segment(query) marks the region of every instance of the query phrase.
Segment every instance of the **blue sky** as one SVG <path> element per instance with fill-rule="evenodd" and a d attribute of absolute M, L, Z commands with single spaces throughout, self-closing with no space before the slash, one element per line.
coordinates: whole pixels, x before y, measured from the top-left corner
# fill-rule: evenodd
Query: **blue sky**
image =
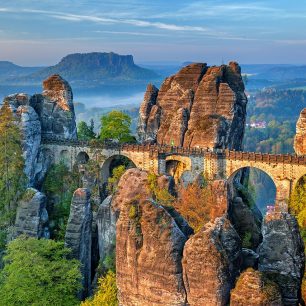
<path fill-rule="evenodd" d="M 127 0 L 112 1 L 108 0 L 95 1 L 59 0 L 0 0 L 0 60 L 10 60 L 23 65 L 44 65 L 55 64 L 62 57 L 69 53 L 99 51 L 112 51 L 122 54 L 133 54 L 136 62 L 161 61 L 203 61 L 212 64 L 219 64 L 223 61 L 236 60 L 242 63 L 283 63 L 306 64 L 306 1 L 302 0 L 286 1 L 282 0 L 260 1 L 223 1 L 215 0 L 209 1 L 155 0 L 149 1 Z"/>

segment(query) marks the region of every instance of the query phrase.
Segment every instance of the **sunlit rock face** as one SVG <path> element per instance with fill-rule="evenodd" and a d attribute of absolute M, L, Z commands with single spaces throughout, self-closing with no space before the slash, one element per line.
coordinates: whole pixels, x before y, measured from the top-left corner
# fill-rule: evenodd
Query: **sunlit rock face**
<path fill-rule="evenodd" d="M 305 108 L 301 111 L 300 116 L 297 122 L 296 129 L 296 134 L 294 140 L 294 149 L 297 155 L 306 155 L 306 108 Z"/>
<path fill-rule="evenodd" d="M 205 64 L 198 63 L 189 65 L 183 68 L 176 74 L 165 79 L 159 91 L 153 86 L 148 86 L 140 111 L 140 116 L 138 129 L 139 139 L 143 142 L 155 143 L 189 147 L 201 147 L 218 148 L 241 149 L 245 123 L 247 98 L 244 92 L 244 86 L 239 65 L 233 61 L 226 65 L 209 67 Z"/>
<path fill-rule="evenodd" d="M 117 192 L 112 201 L 113 210 L 120 210 L 120 215 L 116 227 L 116 270 L 119 304 L 124 305 L 185 305 L 186 299 L 186 294 L 183 283 L 182 268 L 182 255 L 184 245 L 191 231 L 186 222 L 174 212 L 169 212 L 163 207 L 152 200 L 152 195 L 148 187 L 148 174 L 138 169 L 130 169 L 121 177 Z M 157 182 L 162 187 L 167 185 L 167 179 L 164 177 Z"/>
<path fill-rule="evenodd" d="M 31 98 L 31 104 L 39 115 L 42 127 L 42 137 L 57 137 L 63 139 L 76 139 L 77 137 L 75 115 L 73 103 L 73 95 L 72 90 L 68 82 L 58 75 L 53 75 L 43 81 L 43 94 L 35 95 Z"/>

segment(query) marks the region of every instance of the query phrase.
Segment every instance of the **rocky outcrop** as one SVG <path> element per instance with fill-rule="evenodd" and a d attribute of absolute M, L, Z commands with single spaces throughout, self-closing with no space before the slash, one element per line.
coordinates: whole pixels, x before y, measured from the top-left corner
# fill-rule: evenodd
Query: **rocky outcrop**
<path fill-rule="evenodd" d="M 16 122 L 20 127 L 23 136 L 22 143 L 25 162 L 25 173 L 28 179 L 28 186 L 40 187 L 45 174 L 52 161 L 52 157 L 48 151 L 41 151 L 40 146 L 42 137 L 48 138 L 77 139 L 75 116 L 73 102 L 73 96 L 71 88 L 67 81 L 63 79 L 58 75 L 53 75 L 43 82 L 44 90 L 42 94 L 37 94 L 32 96 L 22 93 L 11 95 L 4 98 L 4 102 L 8 102 L 16 117 Z"/>
<path fill-rule="evenodd" d="M 259 255 L 259 270 L 266 273 L 269 277 L 269 278 L 277 283 L 280 288 L 284 305 L 297 305 L 301 293 L 300 291 L 301 283 L 304 272 L 304 266 L 305 262 L 304 253 L 304 246 L 303 241 L 300 235 L 298 225 L 296 219 L 291 215 L 287 213 L 272 212 L 267 215 L 264 221 L 263 228 L 263 241 L 259 247 L 258 251 Z"/>
<path fill-rule="evenodd" d="M 41 139 L 41 126 L 39 118 L 37 114 L 34 109 L 30 105 L 30 97 L 25 94 L 16 94 L 5 97 L 4 102 L 9 103 L 10 107 L 15 115 L 16 119 L 16 123 L 20 128 L 22 135 L 23 135 L 22 142 L 23 158 L 24 156 L 25 166 L 24 171 L 29 181 L 29 186 L 34 186 L 34 181 L 36 169 L 36 163 L 40 145 Z"/>
<path fill-rule="evenodd" d="M 31 104 L 39 115 L 42 128 L 42 137 L 55 137 L 63 139 L 76 139 L 77 135 L 72 90 L 67 81 L 66 81 L 58 75 L 53 75 L 43 81 L 43 88 L 44 90 L 42 94 L 34 95 L 31 99 Z"/>
<path fill-rule="evenodd" d="M 230 291 L 234 284 L 235 277 L 239 269 L 239 265 L 241 250 L 241 242 L 239 237 L 227 218 L 223 217 L 216 219 L 214 223 L 208 223 L 197 233 L 188 240 L 185 245 L 183 259 L 184 282 L 187 294 L 187 298 L 189 305 L 193 306 L 216 305 L 227 305 L 230 295 Z"/>
<path fill-rule="evenodd" d="M 187 228 L 183 226 L 183 222 L 177 221 L 161 206 L 150 199 L 152 195 L 148 187 L 148 173 L 135 169 L 130 169 L 121 177 L 118 187 L 118 191 L 113 200 L 112 205 L 114 210 L 120 210 L 120 214 L 116 228 L 116 268 L 119 303 L 123 305 L 184 305 L 186 300 L 186 295 L 183 283 L 181 259 L 184 245 L 187 239 Z"/>
<path fill-rule="evenodd" d="M 296 129 L 296 134 L 294 140 L 294 149 L 297 155 L 306 155 L 306 108 L 305 108 L 301 111 L 300 116 L 297 122 Z"/>
<path fill-rule="evenodd" d="M 158 92 L 156 87 L 148 86 L 145 97 L 140 109 L 140 117 L 138 130 L 139 138 L 142 142 L 147 142 L 188 147 L 201 147 L 218 148 L 241 149 L 242 140 L 244 132 L 247 99 L 244 93 L 244 86 L 242 81 L 240 68 L 237 63 L 232 62 L 227 65 L 209 67 L 205 64 L 192 64 L 183 68 L 176 74 L 166 79 Z"/>
<path fill-rule="evenodd" d="M 117 216 L 113 211 L 111 206 L 112 200 L 112 196 L 110 195 L 101 204 L 98 209 L 97 215 L 98 237 L 99 251 L 100 261 L 104 262 L 103 261 L 106 256 L 112 253 L 115 247 L 116 239 L 116 226 Z"/>
<path fill-rule="evenodd" d="M 92 213 L 90 201 L 90 193 L 87 189 L 79 188 L 74 192 L 71 204 L 70 213 L 67 225 L 65 237 L 65 245 L 72 250 L 72 257 L 80 260 L 81 264 L 82 281 L 83 289 L 80 293 L 80 298 L 84 298 L 88 296 L 90 292 L 91 284 L 91 254 L 92 232 Z"/>
<path fill-rule="evenodd" d="M 230 306 L 235 306 L 279 306 L 283 305 L 281 299 L 281 297 L 278 286 L 274 283 L 266 279 L 263 274 L 259 272 L 252 269 L 248 269 L 248 270 L 242 273 L 237 280 L 235 288 L 231 292 Z"/>
<path fill-rule="evenodd" d="M 49 238 L 50 236 L 48 225 L 48 213 L 46 209 L 46 196 L 42 193 L 32 188 L 28 188 L 25 192 L 22 198 L 18 203 L 16 214 L 15 227 L 15 232 L 16 236 L 23 234 L 27 235 L 31 237 L 42 238 Z"/>

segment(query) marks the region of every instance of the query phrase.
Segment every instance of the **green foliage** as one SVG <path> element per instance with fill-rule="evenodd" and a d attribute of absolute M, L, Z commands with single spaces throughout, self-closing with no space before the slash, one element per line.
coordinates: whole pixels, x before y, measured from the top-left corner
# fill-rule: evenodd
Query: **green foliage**
<path fill-rule="evenodd" d="M 93 298 L 87 300 L 80 305 L 82 306 L 116 306 L 118 305 L 117 294 L 116 277 L 115 273 L 111 270 L 109 270 L 105 276 L 99 279 L 99 286 L 97 291 Z"/>
<path fill-rule="evenodd" d="M 0 110 L 0 190 L 0 249 L 6 244 L 6 239 L 8 228 L 15 221 L 16 202 L 25 189 L 26 178 L 23 171 L 24 167 L 24 160 L 22 154 L 22 148 L 21 143 L 22 137 L 20 129 L 16 124 L 13 114 L 7 102 L 6 101 Z"/>
<path fill-rule="evenodd" d="M 115 193 L 117 189 L 119 181 L 121 177 L 124 173 L 126 171 L 126 167 L 123 165 L 121 165 L 113 169 L 112 174 L 113 175 L 109 178 L 108 179 L 108 183 L 107 190 L 111 193 Z"/>
<path fill-rule="evenodd" d="M 114 140 L 120 143 L 129 142 L 134 142 L 134 138 L 131 134 L 131 129 L 130 131 L 131 123 L 131 118 L 126 114 L 120 111 L 115 110 L 101 117 L 101 122 L 100 139 L 104 141 L 105 140 Z"/>
<path fill-rule="evenodd" d="M 26 202 L 31 200 L 35 194 L 36 193 L 34 189 L 29 188 L 29 189 L 26 190 L 23 195 L 22 198 L 23 201 L 27 201 Z"/>
<path fill-rule="evenodd" d="M 94 122 L 95 121 L 91 120 L 91 123 L 89 127 L 85 121 L 80 121 L 77 127 L 78 135 L 78 139 L 81 140 L 88 140 L 95 139 L 96 137 L 96 135 L 94 131 Z"/>
<path fill-rule="evenodd" d="M 70 250 L 64 247 L 64 243 L 51 240 L 29 238 L 22 236 L 8 244 L 7 253 L 4 259 L 5 265 L 4 269 L 0 272 L 0 287 L 1 305 L 6 306 L 32 305 L 33 306 L 63 305 L 67 306 L 78 305 L 79 302 L 76 298 L 76 294 L 80 287 L 80 281 L 81 277 L 78 260 L 68 260 L 67 257 L 70 253 Z"/>
<path fill-rule="evenodd" d="M 51 235 L 52 238 L 58 240 L 63 240 L 70 211 L 70 207 L 73 193 L 78 187 L 79 183 L 79 176 L 77 171 L 70 172 L 65 164 L 63 162 L 51 166 L 47 174 L 42 188 L 48 197 L 49 201 L 53 202 L 49 210 L 49 214 Z"/>

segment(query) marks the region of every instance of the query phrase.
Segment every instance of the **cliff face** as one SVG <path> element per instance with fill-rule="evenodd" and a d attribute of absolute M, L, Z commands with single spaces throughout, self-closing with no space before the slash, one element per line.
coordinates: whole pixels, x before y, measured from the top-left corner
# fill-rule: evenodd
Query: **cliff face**
<path fill-rule="evenodd" d="M 43 88 L 44 90 L 42 94 L 36 94 L 32 96 L 22 93 L 10 95 L 4 98 L 4 102 L 8 102 L 16 118 L 16 122 L 20 127 L 23 136 L 22 143 L 25 162 L 25 173 L 29 180 L 29 186 L 35 186 L 40 185 L 49 163 L 51 162 L 50 157 L 40 150 L 41 138 L 43 137 L 67 139 L 77 139 L 77 134 L 75 116 L 73 104 L 73 96 L 71 88 L 67 81 L 66 81 L 58 75 L 54 75 L 43 81 Z"/>
<path fill-rule="evenodd" d="M 296 129 L 296 134 L 294 140 L 294 149 L 297 155 L 305 155 L 306 153 L 306 108 L 305 108 L 301 111 L 300 116 L 297 122 Z"/>
<path fill-rule="evenodd" d="M 192 64 L 185 67 L 176 74 L 166 79 L 163 83 L 159 91 L 153 86 L 148 86 L 140 111 L 138 130 L 140 141 L 188 147 L 193 147 L 197 146 L 213 148 L 220 148 L 241 149 L 242 140 L 244 132 L 247 99 L 244 90 L 244 85 L 242 81 L 240 68 L 237 63 L 232 62 L 227 65 L 209 67 L 205 64 Z"/>

